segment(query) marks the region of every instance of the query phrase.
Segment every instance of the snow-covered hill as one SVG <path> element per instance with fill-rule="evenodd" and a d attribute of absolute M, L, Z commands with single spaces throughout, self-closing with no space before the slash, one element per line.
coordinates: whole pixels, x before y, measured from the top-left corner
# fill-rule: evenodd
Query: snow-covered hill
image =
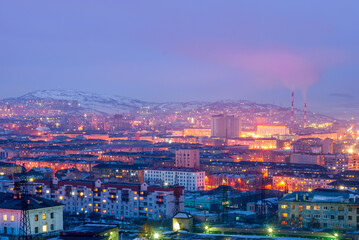
<path fill-rule="evenodd" d="M 179 102 L 167 102 L 163 103 L 147 102 L 131 98 L 114 95 L 109 95 L 70 90 L 43 90 L 31 92 L 20 97 L 8 99 L 6 100 L 15 101 L 37 100 L 41 99 L 48 100 L 58 100 L 75 101 L 80 104 L 81 108 L 85 111 L 91 111 L 111 114 L 118 113 L 127 113 L 132 112 L 144 107 L 154 110 L 164 112 L 181 111 L 203 109 L 208 109 L 212 110 L 221 109 L 231 109 L 235 110 L 244 109 L 248 109 L 253 107 L 256 109 L 283 109 L 275 105 L 259 104 L 253 102 L 240 100 L 240 101 L 225 100 L 213 102 L 201 101 Z"/>
<path fill-rule="evenodd" d="M 89 111 L 101 112 L 110 114 L 119 113 L 123 113 L 135 111 L 140 108 L 144 106 L 151 106 L 154 104 L 130 98 L 123 97 L 121 96 L 90 93 L 80 91 L 68 90 L 43 90 L 31 92 L 20 97 L 11 99 L 16 101 L 29 100 L 41 99 L 50 100 L 58 100 L 75 101 L 79 103 L 82 109 Z"/>
<path fill-rule="evenodd" d="M 277 110 L 285 115 L 290 109 L 270 104 L 259 104 L 254 102 L 243 100 L 225 100 L 212 102 L 206 101 L 173 102 L 167 102 L 159 103 L 143 101 L 131 98 L 114 95 L 109 95 L 70 90 L 43 90 L 39 91 L 34 91 L 17 98 L 5 99 L 6 101 L 19 102 L 28 102 L 28 100 L 64 100 L 78 103 L 75 108 L 68 109 L 69 113 L 76 111 L 85 112 L 93 112 L 106 114 L 127 113 L 132 113 L 145 107 L 150 112 L 161 113 L 169 113 L 177 111 L 206 110 L 215 111 L 231 110 L 235 111 L 268 112 L 273 110 Z M 320 118 L 329 119 L 328 117 L 321 115 L 308 112 L 308 118 Z M 296 118 L 302 118 L 303 111 L 296 109 Z"/>

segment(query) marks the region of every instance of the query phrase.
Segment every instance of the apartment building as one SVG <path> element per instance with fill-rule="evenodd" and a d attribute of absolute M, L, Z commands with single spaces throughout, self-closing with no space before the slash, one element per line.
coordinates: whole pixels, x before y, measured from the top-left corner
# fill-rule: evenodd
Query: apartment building
<path fill-rule="evenodd" d="M 350 192 L 331 190 L 325 190 L 321 189 L 310 192 L 303 191 L 290 193 L 278 201 L 278 213 L 279 225 L 283 227 L 310 228 L 324 229 L 353 230 L 359 230 L 359 225 L 358 221 L 359 217 L 359 200 L 356 195 L 355 195 Z"/>
<path fill-rule="evenodd" d="M 184 188 L 179 186 L 175 187 L 166 187 L 150 186 L 145 183 L 104 183 L 99 180 L 95 181 L 61 181 L 55 178 L 51 180 L 36 180 L 32 186 L 31 191 L 33 194 L 65 204 L 64 211 L 75 214 L 82 214 L 97 213 L 104 217 L 108 216 L 118 219 L 133 219 L 144 218 L 154 220 L 158 220 L 171 218 L 179 211 L 184 211 Z"/>
<path fill-rule="evenodd" d="M 185 190 L 192 191 L 204 190 L 205 186 L 205 171 L 197 170 L 199 169 L 177 168 L 154 167 L 145 170 L 144 176 L 145 182 L 149 183 L 150 182 L 159 182 L 165 186 L 169 185 L 173 185 L 184 186 Z"/>

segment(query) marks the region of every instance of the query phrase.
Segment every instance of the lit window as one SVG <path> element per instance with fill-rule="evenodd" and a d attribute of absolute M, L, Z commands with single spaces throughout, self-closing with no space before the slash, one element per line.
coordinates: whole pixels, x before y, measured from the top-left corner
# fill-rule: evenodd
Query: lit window
<path fill-rule="evenodd" d="M 307 205 L 306 208 L 306 210 L 310 210 L 311 208 L 311 206 Z"/>
<path fill-rule="evenodd" d="M 283 209 L 287 209 L 287 205 L 281 205 L 282 210 Z"/>
<path fill-rule="evenodd" d="M 320 210 L 320 206 L 314 206 L 314 210 Z"/>
<path fill-rule="evenodd" d="M 43 213 L 42 215 L 42 219 L 45 220 L 46 220 L 46 213 Z"/>
<path fill-rule="evenodd" d="M 288 215 L 287 213 L 282 213 L 282 217 L 286 218 Z"/>
<path fill-rule="evenodd" d="M 7 215 L 3 215 L 3 221 L 7 221 Z"/>
<path fill-rule="evenodd" d="M 38 215 L 35 215 L 35 221 L 38 221 Z"/>
<path fill-rule="evenodd" d="M 47 225 L 43 225 L 42 227 L 42 231 L 45 232 L 47 232 Z"/>
<path fill-rule="evenodd" d="M 14 215 L 11 215 L 10 219 L 12 223 L 13 221 L 14 223 Z"/>

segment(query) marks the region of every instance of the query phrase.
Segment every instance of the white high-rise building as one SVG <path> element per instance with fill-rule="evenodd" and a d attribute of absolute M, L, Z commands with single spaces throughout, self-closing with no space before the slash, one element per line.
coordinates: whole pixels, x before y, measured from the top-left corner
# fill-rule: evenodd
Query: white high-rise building
<path fill-rule="evenodd" d="M 211 123 L 211 137 L 228 138 L 236 138 L 240 137 L 241 131 L 241 123 L 240 118 L 233 115 L 229 115 L 221 114 L 222 115 L 218 115 L 212 116 Z"/>

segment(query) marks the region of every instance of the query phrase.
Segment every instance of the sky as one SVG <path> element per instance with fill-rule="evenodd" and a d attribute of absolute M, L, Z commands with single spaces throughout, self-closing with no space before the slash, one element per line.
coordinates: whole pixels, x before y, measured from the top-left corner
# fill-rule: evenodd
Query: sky
<path fill-rule="evenodd" d="M 357 93 L 359 85 L 359 0 L 336 1 L 328 0 L 308 1 L 286 0 L 258 1 L 254 0 L 242 1 L 183 0 L 123 1 L 94 1 L 88 0 L 66 1 L 35 1 L 0 1 L 0 99 L 22 95 L 35 90 L 58 89 L 67 89 L 118 95 L 149 101 L 175 101 L 243 99 L 289 107 L 291 90 L 295 90 L 295 103 L 297 108 L 302 108 L 304 102 L 308 103 L 308 110 L 340 117 L 359 117 L 359 103 Z"/>

